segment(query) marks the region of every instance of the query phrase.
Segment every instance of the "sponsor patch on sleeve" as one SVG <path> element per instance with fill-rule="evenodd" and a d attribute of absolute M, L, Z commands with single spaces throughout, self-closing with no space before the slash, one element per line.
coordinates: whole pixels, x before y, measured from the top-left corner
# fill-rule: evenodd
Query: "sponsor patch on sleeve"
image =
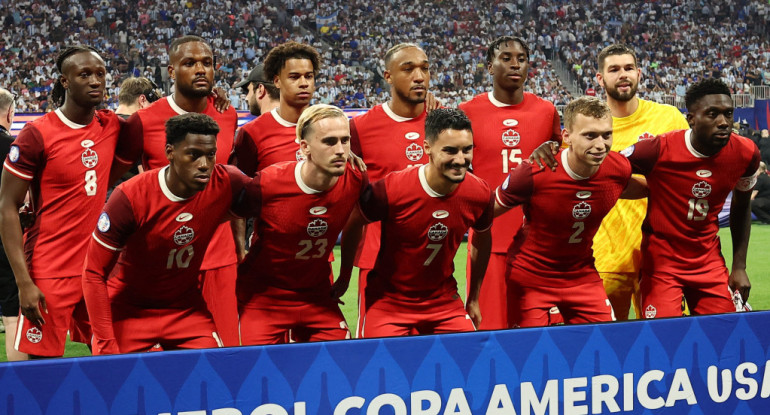
<path fill-rule="evenodd" d="M 632 155 L 635 149 L 635 147 L 636 146 L 632 145 L 631 146 L 624 149 L 619 152 L 622 155 L 626 157 L 628 157 Z"/>
<path fill-rule="evenodd" d="M 14 145 L 13 144 L 10 148 L 9 153 L 9 160 L 14 163 L 18 161 L 20 153 L 19 148 L 18 146 Z"/>

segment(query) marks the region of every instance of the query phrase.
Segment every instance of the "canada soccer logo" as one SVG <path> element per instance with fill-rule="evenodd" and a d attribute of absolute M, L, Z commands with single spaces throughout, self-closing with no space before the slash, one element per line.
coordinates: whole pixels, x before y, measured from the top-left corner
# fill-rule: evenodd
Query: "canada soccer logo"
<path fill-rule="evenodd" d="M 641 141 L 653 139 L 655 136 L 652 134 L 648 132 L 645 132 L 638 137 L 638 141 Z"/>
<path fill-rule="evenodd" d="M 86 148 L 82 154 L 81 159 L 84 166 L 89 169 L 93 169 L 97 165 L 98 161 L 98 155 L 95 151 L 90 148 Z"/>
<path fill-rule="evenodd" d="M 41 330 L 36 327 L 31 327 L 26 333 L 26 337 L 28 341 L 35 344 L 40 342 L 42 339 L 43 334 L 42 334 Z"/>
<path fill-rule="evenodd" d="M 444 224 L 439 222 L 435 224 L 430 228 L 428 232 L 428 236 L 431 241 L 437 242 L 443 240 L 447 236 L 448 232 L 448 228 Z"/>
<path fill-rule="evenodd" d="M 423 156 L 424 152 L 423 147 L 416 143 L 412 143 L 406 147 L 405 154 L 408 160 L 415 162 L 419 161 Z"/>
<path fill-rule="evenodd" d="M 103 233 L 109 231 L 111 223 L 108 215 L 106 212 L 102 212 L 98 220 L 97 225 L 98 230 Z"/>
<path fill-rule="evenodd" d="M 645 310 L 645 318 L 647 319 L 651 319 L 656 317 L 657 312 L 656 308 L 652 305 L 648 305 Z"/>
<path fill-rule="evenodd" d="M 573 207 L 572 214 L 574 219 L 578 220 L 582 220 L 586 218 L 590 215 L 591 211 L 591 207 L 589 203 L 585 202 L 580 202 Z"/>
<path fill-rule="evenodd" d="M 309 223 L 307 227 L 307 231 L 308 235 L 314 238 L 319 237 L 323 235 L 327 232 L 328 228 L 327 222 L 321 219 L 316 219 Z"/>
<path fill-rule="evenodd" d="M 711 191 L 711 185 L 704 181 L 702 181 L 695 184 L 692 188 L 692 193 L 696 198 L 701 199 L 706 197 L 710 195 Z"/>
<path fill-rule="evenodd" d="M 297 150 L 295 154 L 296 161 L 300 162 L 301 161 L 305 160 L 305 158 L 301 150 Z"/>
<path fill-rule="evenodd" d="M 185 245 L 192 241 L 194 237 L 194 230 L 187 226 L 182 226 L 175 232 L 173 238 L 175 243 L 180 246 Z"/>
<path fill-rule="evenodd" d="M 520 141 L 520 134 L 516 131 L 512 129 L 507 129 L 502 135 L 502 141 L 506 146 L 511 147 L 518 145 Z"/>

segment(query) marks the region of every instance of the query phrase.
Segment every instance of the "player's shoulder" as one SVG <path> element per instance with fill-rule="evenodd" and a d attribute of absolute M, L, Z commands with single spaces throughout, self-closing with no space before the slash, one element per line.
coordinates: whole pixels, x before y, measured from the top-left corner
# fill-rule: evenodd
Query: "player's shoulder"
<path fill-rule="evenodd" d="M 137 110 L 129 119 L 129 121 L 133 120 L 138 120 L 143 123 L 151 123 L 158 119 L 167 119 L 178 114 L 173 110 L 168 101 L 170 96 L 166 96 L 156 101 L 144 108 Z"/>
<path fill-rule="evenodd" d="M 121 118 L 114 112 L 110 110 L 104 109 L 100 109 L 95 112 L 95 118 L 102 126 L 111 125 L 115 124 L 116 125 L 121 122 Z"/>
<path fill-rule="evenodd" d="M 490 186 L 488 182 L 480 177 L 470 172 L 467 172 L 464 181 L 474 188 L 479 189 L 486 192 L 490 192 Z"/>
<path fill-rule="evenodd" d="M 555 105 L 551 102 L 533 93 L 529 92 L 524 92 L 524 97 L 522 102 L 527 106 L 536 106 L 542 108 L 555 109 Z"/>
<path fill-rule="evenodd" d="M 670 115 L 682 116 L 681 111 L 676 107 L 671 105 L 643 99 L 639 99 L 639 106 L 642 111 L 647 112 L 654 113 L 657 115 Z"/>
<path fill-rule="evenodd" d="M 205 113 L 213 118 L 218 121 L 225 120 L 237 120 L 237 112 L 233 106 L 230 106 L 225 110 L 221 112 L 217 110 L 215 105 L 216 99 L 214 96 L 210 95 L 207 98 L 207 104 Z"/>
<path fill-rule="evenodd" d="M 267 167 L 260 171 L 260 175 L 263 179 L 267 177 L 294 177 L 294 170 L 299 162 L 295 161 L 283 161 L 271 165 Z"/>
<path fill-rule="evenodd" d="M 758 154 L 759 150 L 755 142 L 749 138 L 740 135 L 733 132 L 730 137 L 730 143 L 738 148 L 737 152 L 741 154 L 745 154 L 747 158 L 751 158 L 755 152 Z"/>
<path fill-rule="evenodd" d="M 488 105 L 491 105 L 491 101 L 489 99 L 489 92 L 485 92 L 477 95 L 473 97 L 469 100 L 462 103 L 458 105 L 458 108 L 466 112 Z"/>
<path fill-rule="evenodd" d="M 382 119 L 382 117 L 386 115 L 383 106 L 385 104 L 377 104 L 366 112 L 351 119 L 351 123 L 355 124 L 357 128 L 365 125 L 370 122 L 376 121 Z"/>

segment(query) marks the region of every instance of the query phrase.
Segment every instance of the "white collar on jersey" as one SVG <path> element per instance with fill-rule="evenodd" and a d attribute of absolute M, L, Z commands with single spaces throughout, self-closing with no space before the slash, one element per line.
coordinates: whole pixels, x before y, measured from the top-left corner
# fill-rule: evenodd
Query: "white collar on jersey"
<path fill-rule="evenodd" d="M 159 170 L 158 175 L 159 183 L 162 193 L 172 202 L 181 202 L 187 200 L 186 198 L 182 198 L 172 193 L 170 189 L 169 189 L 165 180 L 165 173 L 170 166 L 167 165 L 163 168 Z"/>
<path fill-rule="evenodd" d="M 177 105 L 174 99 L 174 93 L 167 98 L 167 100 L 171 108 L 179 115 L 186 114 L 187 112 L 179 106 Z"/>
<path fill-rule="evenodd" d="M 430 197 L 434 197 L 436 198 L 446 196 L 437 192 L 430 187 L 427 181 L 426 172 L 427 165 L 423 165 L 419 167 L 418 175 L 421 185 L 423 189 Z"/>
<path fill-rule="evenodd" d="M 495 98 L 492 91 L 488 92 L 488 98 L 493 105 L 497 107 L 503 108 L 504 107 L 509 107 L 513 105 L 511 104 L 507 104 L 500 101 Z"/>
<path fill-rule="evenodd" d="M 687 148 L 690 152 L 691 154 L 697 158 L 708 158 L 708 156 L 704 155 L 696 150 L 693 146 L 692 143 L 692 131 L 693 130 L 689 129 L 685 132 L 685 143 Z"/>
<path fill-rule="evenodd" d="M 305 162 L 305 159 L 296 164 L 294 171 L 295 180 L 299 188 L 306 194 L 310 194 L 310 195 L 322 193 L 322 191 L 314 189 L 308 186 L 302 179 L 301 174 L 301 170 L 302 166 Z"/>
<path fill-rule="evenodd" d="M 292 123 L 284 119 L 280 116 L 278 112 L 278 108 L 276 106 L 271 112 L 271 113 L 276 121 L 281 125 L 285 127 L 296 127 L 296 123 Z"/>
<path fill-rule="evenodd" d="M 586 177 L 579 175 L 572 170 L 569 165 L 567 152 L 572 150 L 568 149 L 564 149 L 561 154 L 561 163 L 567 173 L 572 179 L 577 181 L 590 179 L 590 176 Z"/>
<path fill-rule="evenodd" d="M 397 115 L 390 107 L 390 101 L 387 102 L 382 104 L 382 107 L 385 113 L 393 120 L 397 122 L 404 122 L 412 120 L 414 118 L 408 118 Z"/>
<path fill-rule="evenodd" d="M 87 127 L 87 125 L 84 125 L 78 124 L 68 119 L 63 113 L 60 108 L 55 110 L 55 113 L 62 122 L 69 127 L 73 129 L 79 129 Z"/>

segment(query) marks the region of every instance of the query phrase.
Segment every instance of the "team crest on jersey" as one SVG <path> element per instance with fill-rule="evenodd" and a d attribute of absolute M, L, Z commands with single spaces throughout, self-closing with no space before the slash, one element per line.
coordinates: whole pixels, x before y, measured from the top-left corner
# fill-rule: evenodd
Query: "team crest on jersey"
<path fill-rule="evenodd" d="M 645 132 L 638 137 L 638 141 L 641 141 L 653 139 L 656 136 L 648 132 Z"/>
<path fill-rule="evenodd" d="M 28 341 L 35 344 L 39 343 L 42 339 L 43 335 L 41 330 L 36 327 L 31 327 L 33 328 L 28 329 L 26 333 L 26 337 Z"/>
<path fill-rule="evenodd" d="M 502 122 L 504 126 L 511 127 L 518 125 L 518 121 L 514 119 L 506 119 Z"/>
<path fill-rule="evenodd" d="M 193 240 L 194 236 L 194 230 L 187 226 L 182 226 L 175 232 L 173 237 L 176 244 L 181 246 L 189 243 Z"/>
<path fill-rule="evenodd" d="M 416 143 L 412 143 L 406 147 L 405 154 L 408 160 L 415 162 L 419 161 L 423 157 L 424 151 L 423 147 Z"/>
<path fill-rule="evenodd" d="M 308 235 L 315 238 L 323 235 L 328 231 L 328 226 L 327 222 L 320 218 L 314 220 L 307 225 L 307 231 Z"/>
<path fill-rule="evenodd" d="M 409 140 L 415 140 L 419 138 L 420 138 L 420 133 L 416 132 L 409 132 L 405 134 L 405 138 Z"/>
<path fill-rule="evenodd" d="M 100 232 L 104 233 L 108 231 L 109 231 L 111 223 L 110 224 L 110 219 L 107 213 L 106 212 L 102 212 L 98 220 L 97 227 Z"/>
<path fill-rule="evenodd" d="M 502 140 L 505 145 L 509 147 L 513 147 L 519 144 L 520 140 L 520 134 L 516 131 L 512 129 L 507 129 L 502 135 Z"/>
<path fill-rule="evenodd" d="M 619 154 L 623 155 L 625 157 L 629 157 L 634 153 L 635 147 L 636 146 L 632 145 L 631 146 L 624 149 L 619 152 Z"/>
<path fill-rule="evenodd" d="M 712 189 L 711 185 L 704 181 L 701 181 L 692 186 L 692 193 L 696 198 L 701 199 L 706 197 L 710 195 Z"/>
<path fill-rule="evenodd" d="M 93 169 L 97 165 L 98 161 L 98 155 L 95 151 L 90 148 L 86 148 L 82 154 L 81 159 L 84 166 L 89 169 Z"/>
<path fill-rule="evenodd" d="M 301 150 L 302 149 L 298 149 L 295 154 L 296 161 L 299 162 L 305 160 L 305 157 Z"/>
<path fill-rule="evenodd" d="M 13 144 L 10 148 L 9 153 L 9 160 L 14 163 L 18 161 L 20 153 L 19 148 L 18 146 L 14 145 Z"/>
<path fill-rule="evenodd" d="M 580 202 L 574 206 L 572 212 L 573 218 L 577 220 L 582 220 L 586 218 L 590 215 L 591 211 L 591 207 L 589 203 L 585 202 Z"/>
<path fill-rule="evenodd" d="M 447 226 L 440 222 L 435 224 L 430 228 L 428 232 L 428 236 L 431 241 L 437 242 L 442 240 L 448 235 L 448 230 Z"/>
<path fill-rule="evenodd" d="M 645 318 L 647 319 L 651 319 L 656 317 L 657 312 L 656 308 L 652 305 L 648 305 L 645 310 Z"/>

